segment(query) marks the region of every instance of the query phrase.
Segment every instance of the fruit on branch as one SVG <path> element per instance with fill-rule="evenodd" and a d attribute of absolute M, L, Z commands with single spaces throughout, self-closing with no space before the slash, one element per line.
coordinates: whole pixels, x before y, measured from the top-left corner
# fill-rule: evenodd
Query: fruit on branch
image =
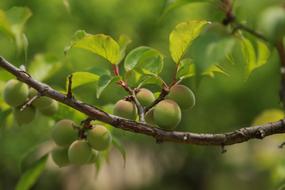
<path fill-rule="evenodd" d="M 28 98 L 31 98 L 37 95 L 38 94 L 37 90 L 36 90 L 33 88 L 29 88 Z"/>
<path fill-rule="evenodd" d="M 68 148 L 66 147 L 56 147 L 51 151 L 51 155 L 53 160 L 57 166 L 62 167 L 69 165 L 70 161 L 69 163 L 68 154 Z"/>
<path fill-rule="evenodd" d="M 63 119 L 63 120 L 58 121 L 52 131 L 52 138 L 58 146 L 69 146 L 72 142 L 76 140 L 78 135 L 78 131 L 75 128 L 75 123 L 72 121 L 67 119 Z"/>
<path fill-rule="evenodd" d="M 17 107 L 13 110 L 13 114 L 16 121 L 19 125 L 27 124 L 33 121 L 35 117 L 36 111 L 34 107 L 30 106 L 26 107 L 24 110 L 20 111 L 21 107 Z"/>
<path fill-rule="evenodd" d="M 43 107 L 38 108 L 38 109 L 43 115 L 50 116 L 54 115 L 57 111 L 58 109 L 58 102 L 54 100 L 52 100 L 51 104 L 49 106 Z"/>
<path fill-rule="evenodd" d="M 177 103 L 172 100 L 167 99 L 160 102 L 154 107 L 153 116 L 154 122 L 161 128 L 168 130 L 172 130 L 180 123 L 181 119 L 181 112 L 180 108 Z"/>
<path fill-rule="evenodd" d="M 88 130 L 87 135 L 87 140 L 90 145 L 96 150 L 100 151 L 105 150 L 109 147 L 112 141 L 112 137 L 111 134 L 107 128 L 101 125 L 97 124 L 98 125 L 94 125 L 92 129 Z"/>
<path fill-rule="evenodd" d="M 28 96 L 29 90 L 27 85 L 21 82 L 14 79 L 10 79 L 12 80 L 9 80 L 4 88 L 3 95 L 4 101 L 11 106 L 14 107 L 18 106 L 22 104 L 27 100 Z"/>
<path fill-rule="evenodd" d="M 155 122 L 153 116 L 154 108 L 150 109 L 145 115 L 145 120 L 148 124 L 155 125 Z"/>
<path fill-rule="evenodd" d="M 90 158 L 88 162 L 90 164 L 95 163 L 97 160 L 99 155 L 98 151 L 97 151 L 93 149 L 92 148 L 92 153 Z"/>
<path fill-rule="evenodd" d="M 86 164 L 91 158 L 92 154 L 92 150 L 90 146 L 88 144 L 86 140 L 75 140 L 70 146 L 68 150 L 68 155 L 69 161 L 73 164 L 79 165 Z"/>
<path fill-rule="evenodd" d="M 129 119 L 134 120 L 136 119 L 137 111 L 135 106 L 134 103 L 133 103 L 129 101 L 123 100 L 119 100 L 115 105 L 113 112 L 113 114 L 118 116 L 121 117 Z"/>
<path fill-rule="evenodd" d="M 187 86 L 183 85 L 176 85 L 171 88 L 169 93 L 167 97 L 167 99 L 170 99 L 174 101 L 179 105 L 181 109 L 185 109 L 192 108 L 195 104 L 195 96 L 193 92 Z"/>
<path fill-rule="evenodd" d="M 264 10 L 261 15 L 259 20 L 258 27 L 261 32 L 270 40 L 274 42 L 281 39 L 285 34 L 285 12 L 284 8 L 280 6 L 281 7 L 270 7 Z"/>
<path fill-rule="evenodd" d="M 50 105 L 51 105 L 54 100 L 50 98 L 45 96 L 42 96 L 38 98 L 34 101 L 33 101 L 32 105 L 39 109 L 46 107 Z"/>
<path fill-rule="evenodd" d="M 145 107 L 151 105 L 152 102 L 154 102 L 155 98 L 154 94 L 149 90 L 145 88 L 141 88 L 136 94 L 136 96 L 141 105 Z"/>

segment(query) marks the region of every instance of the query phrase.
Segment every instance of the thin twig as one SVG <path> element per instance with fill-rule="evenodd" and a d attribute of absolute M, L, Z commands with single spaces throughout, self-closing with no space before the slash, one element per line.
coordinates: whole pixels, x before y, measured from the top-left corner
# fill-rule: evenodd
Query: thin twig
<path fill-rule="evenodd" d="M 40 97 L 41 97 L 40 93 L 37 94 L 31 98 L 25 103 L 24 103 L 20 109 L 20 111 L 22 111 L 28 107 L 31 106 L 34 101 Z"/>
<path fill-rule="evenodd" d="M 68 86 L 67 93 L 66 97 L 70 99 L 73 98 L 72 89 L 72 79 L 73 75 L 72 74 L 68 76 Z"/>

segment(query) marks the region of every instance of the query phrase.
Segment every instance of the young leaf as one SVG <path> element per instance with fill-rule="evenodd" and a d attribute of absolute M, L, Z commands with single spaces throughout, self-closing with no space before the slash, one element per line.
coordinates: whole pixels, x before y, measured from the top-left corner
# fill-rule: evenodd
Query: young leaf
<path fill-rule="evenodd" d="M 203 72 L 202 75 L 209 76 L 213 78 L 215 75 L 215 73 L 219 73 L 223 74 L 227 76 L 229 76 L 229 74 L 224 71 L 220 65 L 211 65 L 210 67 L 206 69 L 207 70 Z"/>
<path fill-rule="evenodd" d="M 76 72 L 72 73 L 72 89 L 74 89 L 80 86 L 88 84 L 97 82 L 99 79 L 99 75 L 88 72 Z M 66 88 L 67 90 L 68 80 L 68 76 L 67 78 L 66 84 Z"/>
<path fill-rule="evenodd" d="M 144 46 L 140 46 L 132 50 L 126 57 L 124 64 L 125 70 L 128 71 L 135 69 L 146 74 L 158 74 L 162 71 L 163 65 L 163 57 L 161 53 L 159 51 L 149 47 Z"/>
<path fill-rule="evenodd" d="M 123 158 L 123 164 L 125 168 L 126 164 L 126 151 L 123 145 L 117 138 L 113 136 L 112 139 L 112 143 L 114 146 L 114 147 L 118 149 L 118 150 L 121 154 Z"/>
<path fill-rule="evenodd" d="M 187 49 L 192 43 L 193 40 L 199 36 L 203 29 L 205 25 L 209 23 L 208 21 L 202 20 L 200 21 L 194 20 L 192 21 L 184 22 L 177 25 L 174 29 L 170 34 L 169 39 L 169 45 L 170 53 L 172 58 L 177 65 L 180 61 L 185 53 Z"/>
<path fill-rule="evenodd" d="M 99 98 L 101 94 L 107 86 L 114 82 L 118 81 L 119 79 L 119 77 L 117 76 L 114 77 L 109 75 L 102 75 L 102 77 L 101 75 L 97 84 L 97 86 L 96 97 Z"/>
<path fill-rule="evenodd" d="M 140 79 L 139 83 L 140 84 L 136 87 L 139 88 L 142 86 L 149 84 L 154 84 L 160 86 L 163 84 L 163 81 L 159 76 L 155 75 L 145 75 Z"/>
<path fill-rule="evenodd" d="M 33 166 L 24 172 L 17 183 L 16 188 L 14 189 L 19 190 L 29 190 L 34 184 L 39 177 L 41 173 L 42 173 L 45 168 L 45 165 L 47 161 L 48 155 L 45 155 L 37 161 L 35 162 Z"/>
<path fill-rule="evenodd" d="M 120 35 L 118 42 L 118 43 L 120 47 L 120 60 L 119 62 L 125 57 L 126 51 L 127 46 L 131 43 L 131 40 L 128 36 L 124 35 Z"/>
<path fill-rule="evenodd" d="M 74 47 L 84 49 L 92 52 L 106 59 L 112 64 L 118 64 L 121 58 L 121 50 L 119 44 L 111 37 L 107 35 L 101 34 L 97 34 L 95 35 L 89 34 L 84 31 L 81 30 L 76 32 L 69 46 L 65 48 L 65 53 Z"/>
<path fill-rule="evenodd" d="M 177 78 L 182 79 L 188 78 L 194 76 L 195 74 L 195 65 L 193 64 L 191 59 L 187 58 L 185 59 L 183 59 L 180 63 L 178 67 L 177 74 Z"/>
<path fill-rule="evenodd" d="M 242 38 L 241 42 L 241 46 L 243 55 L 244 60 L 245 58 L 246 66 L 246 72 L 245 74 L 246 80 L 252 72 L 256 69 L 260 67 L 266 63 L 270 55 L 270 51 L 266 45 L 262 42 L 258 40 L 256 46 L 256 50 L 250 40 L 246 39 L 247 38 Z"/>

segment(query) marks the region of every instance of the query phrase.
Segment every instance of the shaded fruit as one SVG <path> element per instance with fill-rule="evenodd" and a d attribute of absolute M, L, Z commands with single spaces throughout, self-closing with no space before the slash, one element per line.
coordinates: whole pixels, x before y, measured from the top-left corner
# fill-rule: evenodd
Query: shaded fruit
<path fill-rule="evenodd" d="M 259 19 L 258 27 L 261 32 L 268 38 L 272 41 L 275 41 L 283 38 L 281 37 L 284 36 L 285 32 L 285 11 L 283 7 L 279 7 L 275 6 L 277 7 L 270 7 L 264 10 L 260 16 Z"/>
<path fill-rule="evenodd" d="M 68 157 L 69 161 L 73 164 L 80 165 L 88 163 L 88 162 L 91 158 L 92 154 L 92 150 L 90 146 L 88 144 L 86 140 L 75 140 L 70 146 L 68 150 Z"/>
<path fill-rule="evenodd" d="M 119 100 L 115 105 L 113 112 L 113 114 L 118 116 L 121 117 L 134 120 L 136 118 L 137 112 L 135 105 L 131 102 L 124 100 Z"/>
<path fill-rule="evenodd" d="M 90 129 L 87 133 L 87 140 L 92 147 L 93 148 L 96 150 L 101 151 L 106 149 L 110 146 L 112 139 L 111 133 L 110 133 L 108 129 L 101 125 L 94 125 L 92 129 Z"/>
<path fill-rule="evenodd" d="M 63 119 L 63 120 L 58 121 L 52 131 L 52 138 L 58 146 L 68 146 L 74 141 L 77 139 L 77 135 L 78 135 L 76 128 L 75 130 L 74 127 L 75 123 L 72 121 L 67 119 Z"/>
<path fill-rule="evenodd" d="M 29 90 L 28 97 L 31 98 L 37 95 L 38 94 L 37 90 L 36 90 L 33 88 L 29 88 Z"/>
<path fill-rule="evenodd" d="M 47 116 L 51 116 L 53 115 L 57 112 L 58 108 L 58 102 L 54 100 L 52 100 L 51 104 L 49 106 L 43 107 L 38 108 L 41 114 L 42 112 L 42 114 Z"/>
<path fill-rule="evenodd" d="M 23 111 L 19 110 L 21 109 L 20 107 L 16 107 L 13 112 L 14 117 L 16 121 L 19 125 L 26 124 L 27 124 L 33 121 L 35 117 L 36 113 L 36 111 L 34 107 L 30 106 L 31 107 L 26 107 Z"/>
<path fill-rule="evenodd" d="M 154 122 L 161 128 L 169 130 L 173 129 L 180 123 L 181 119 L 181 111 L 177 103 L 172 100 L 164 100 L 160 102 L 154 107 L 153 116 Z"/>
<path fill-rule="evenodd" d="M 148 124 L 155 125 L 154 117 L 153 116 L 154 108 L 150 110 L 145 114 L 145 120 Z"/>
<path fill-rule="evenodd" d="M 93 149 L 92 148 L 92 153 L 90 158 L 88 162 L 90 164 L 95 163 L 96 162 L 99 155 L 98 151 L 97 151 Z"/>
<path fill-rule="evenodd" d="M 181 109 L 185 109 L 192 108 L 195 104 L 195 96 L 194 94 L 187 86 L 183 85 L 176 85 L 171 88 L 169 93 L 167 97 L 167 99 L 170 99 L 174 101 L 179 105 Z"/>
<path fill-rule="evenodd" d="M 54 100 L 50 98 L 45 96 L 42 96 L 38 98 L 34 101 L 33 101 L 32 105 L 39 109 L 47 107 L 52 104 L 52 103 Z"/>
<path fill-rule="evenodd" d="M 27 100 L 28 96 L 29 90 L 27 85 L 14 79 L 10 80 L 9 80 L 4 88 L 3 95 L 4 101 L 11 106 L 14 107 L 18 106 L 22 104 Z"/>
<path fill-rule="evenodd" d="M 69 165 L 68 152 L 68 148 L 66 147 L 56 147 L 52 150 L 51 155 L 53 160 L 57 166 L 62 167 Z"/>
<path fill-rule="evenodd" d="M 155 98 L 154 94 L 149 90 L 145 88 L 142 88 L 138 90 L 140 91 L 136 94 L 136 96 L 138 100 L 141 104 L 141 105 L 145 107 L 151 105 L 152 102 L 154 102 Z"/>

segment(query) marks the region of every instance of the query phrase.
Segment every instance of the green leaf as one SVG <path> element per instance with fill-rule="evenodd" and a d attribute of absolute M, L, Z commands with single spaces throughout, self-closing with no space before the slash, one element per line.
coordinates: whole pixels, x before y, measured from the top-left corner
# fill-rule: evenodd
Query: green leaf
<path fill-rule="evenodd" d="M 24 172 L 17 183 L 16 188 L 14 189 L 19 190 L 28 190 L 32 187 L 39 177 L 42 172 L 44 171 L 48 156 L 49 155 L 45 155 L 37 161 L 35 162 L 33 166 Z"/>
<path fill-rule="evenodd" d="M 31 10 L 25 7 L 14 7 L 5 12 L 1 10 L 0 11 L 0 30 L 4 32 L 6 34 L 14 39 L 16 43 L 18 50 L 22 50 L 23 49 L 26 55 L 27 49 L 27 39 L 23 32 L 24 31 L 24 27 L 27 21 L 31 16 L 32 15 Z"/>
<path fill-rule="evenodd" d="M 106 59 L 112 64 L 118 64 L 121 58 L 121 50 L 119 44 L 111 37 L 107 35 L 101 34 L 97 34 L 95 35 L 89 34 L 84 31 L 81 30 L 76 32 L 69 46 L 65 48 L 65 53 L 69 51 L 73 47 L 87 50 L 92 52 Z"/>
<path fill-rule="evenodd" d="M 28 71 L 31 76 L 35 79 L 39 81 L 44 81 L 52 77 L 60 69 L 61 65 L 61 64 L 57 58 L 55 57 L 41 54 L 37 54 L 34 58 L 29 66 Z"/>
<path fill-rule="evenodd" d="M 114 147 L 118 149 L 118 150 L 121 154 L 123 159 L 123 164 L 125 168 L 126 164 L 126 151 L 122 143 L 117 138 L 113 136 L 112 139 L 112 143 L 114 146 Z"/>
<path fill-rule="evenodd" d="M 191 21 L 185 22 L 178 24 L 170 34 L 169 39 L 169 45 L 170 53 L 172 58 L 176 64 L 180 64 L 179 63 L 185 53 L 187 49 L 192 43 L 192 41 L 198 37 L 202 31 L 202 30 L 206 24 L 209 24 L 209 22 L 204 20 L 199 21 L 197 20 L 193 20 Z"/>
<path fill-rule="evenodd" d="M 146 75 L 142 76 L 142 77 L 139 82 L 139 84 L 137 88 L 141 88 L 139 87 L 149 84 L 154 84 L 160 86 L 163 84 L 163 81 L 159 76 L 155 75 Z"/>
<path fill-rule="evenodd" d="M 140 72 L 147 74 L 158 74 L 162 71 L 163 65 L 163 57 L 161 53 L 159 51 L 149 47 L 144 46 L 140 46 L 132 50 L 126 57 L 124 64 L 125 69 L 127 72 L 131 70 L 135 69 Z"/>
<path fill-rule="evenodd" d="M 107 86 L 114 82 L 118 81 L 119 79 L 119 77 L 117 76 L 114 77 L 109 75 L 102 75 L 102 77 L 101 75 L 97 84 L 97 86 L 96 97 L 99 98 L 101 94 Z"/>
<path fill-rule="evenodd" d="M 214 77 L 215 75 L 215 73 L 219 73 L 223 74 L 227 76 L 229 76 L 229 74 L 224 71 L 220 65 L 211 65 L 210 67 L 206 69 L 207 70 L 202 73 L 202 74 L 207 76 Z"/>
<path fill-rule="evenodd" d="M 283 110 L 279 109 L 269 109 L 265 110 L 255 117 L 254 122 L 253 120 L 253 125 L 261 125 L 271 122 L 275 122 L 284 118 L 285 116 L 285 114 Z"/>
<path fill-rule="evenodd" d="M 131 42 L 131 40 L 128 36 L 124 35 L 120 35 L 118 42 L 118 43 L 120 47 L 120 59 L 119 63 L 125 56 L 127 47 Z"/>
<path fill-rule="evenodd" d="M 96 74 L 88 72 L 75 72 L 73 73 L 72 74 L 72 89 L 74 89 L 80 86 L 88 84 L 97 82 L 99 80 L 100 76 Z M 68 76 L 67 78 L 66 85 L 66 90 L 68 86 Z"/>
<path fill-rule="evenodd" d="M 188 78 L 194 76 L 195 74 L 195 66 L 192 61 L 191 59 L 187 58 L 185 59 L 183 59 L 180 63 L 178 67 L 177 74 L 177 78 L 182 79 Z"/>
<path fill-rule="evenodd" d="M 241 41 L 241 45 L 243 57 L 246 63 L 246 72 L 245 74 L 246 80 L 252 72 L 256 69 L 267 63 L 268 59 L 270 55 L 270 51 L 266 45 L 261 41 L 260 40 L 256 41 L 256 50 L 255 48 L 251 41 L 245 38 L 242 38 Z"/>

